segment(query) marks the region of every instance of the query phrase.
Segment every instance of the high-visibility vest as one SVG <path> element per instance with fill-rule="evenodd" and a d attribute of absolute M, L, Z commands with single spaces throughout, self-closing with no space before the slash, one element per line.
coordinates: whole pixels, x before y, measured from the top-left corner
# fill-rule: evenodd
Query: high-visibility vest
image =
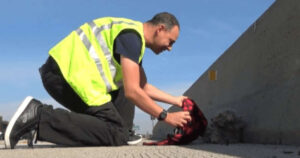
<path fill-rule="evenodd" d="M 93 20 L 92 22 L 86 23 L 81 26 L 76 30 L 72 32 L 49 51 L 50 56 L 52 56 L 58 65 L 65 79 L 72 88 L 88 106 L 99 106 L 112 100 L 109 92 L 116 90 L 122 85 L 122 72 L 120 64 L 114 59 L 113 52 L 114 41 L 121 31 L 129 29 L 137 32 L 140 36 L 142 43 L 141 54 L 140 52 L 139 63 L 140 63 L 143 57 L 145 50 L 145 42 L 143 30 L 143 24 L 140 22 L 123 18 L 106 17 Z"/>

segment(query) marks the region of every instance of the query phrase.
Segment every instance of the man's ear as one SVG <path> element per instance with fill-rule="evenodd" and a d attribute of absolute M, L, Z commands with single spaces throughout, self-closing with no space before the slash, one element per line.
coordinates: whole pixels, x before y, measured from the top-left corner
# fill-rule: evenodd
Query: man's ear
<path fill-rule="evenodd" d="M 157 31 L 160 32 L 165 30 L 166 28 L 167 27 L 163 24 L 158 24 L 158 28 Z"/>

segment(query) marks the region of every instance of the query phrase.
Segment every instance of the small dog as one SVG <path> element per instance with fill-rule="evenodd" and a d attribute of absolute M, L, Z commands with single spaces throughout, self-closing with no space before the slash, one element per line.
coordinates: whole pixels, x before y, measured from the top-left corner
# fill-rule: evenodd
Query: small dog
<path fill-rule="evenodd" d="M 207 143 L 223 144 L 238 143 L 243 142 L 243 129 L 245 128 L 245 124 L 241 119 L 241 118 L 236 116 L 234 112 L 228 110 L 221 113 L 220 113 L 215 117 L 211 119 L 211 123 L 208 127 L 203 138 L 203 141 Z"/>

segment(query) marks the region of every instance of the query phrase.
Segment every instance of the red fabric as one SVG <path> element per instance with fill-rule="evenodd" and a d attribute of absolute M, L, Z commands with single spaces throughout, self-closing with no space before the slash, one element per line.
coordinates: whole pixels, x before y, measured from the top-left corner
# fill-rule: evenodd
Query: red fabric
<path fill-rule="evenodd" d="M 143 143 L 143 145 L 178 145 L 187 144 L 198 138 L 198 136 L 203 136 L 206 128 L 207 126 L 207 121 L 201 110 L 198 107 L 194 101 L 190 99 L 186 99 L 183 101 L 183 105 L 182 107 L 183 111 L 189 111 L 192 118 L 192 121 L 191 121 L 184 125 L 184 127 L 182 128 L 177 127 L 173 135 L 168 134 L 167 139 L 157 142 L 153 142 Z"/>

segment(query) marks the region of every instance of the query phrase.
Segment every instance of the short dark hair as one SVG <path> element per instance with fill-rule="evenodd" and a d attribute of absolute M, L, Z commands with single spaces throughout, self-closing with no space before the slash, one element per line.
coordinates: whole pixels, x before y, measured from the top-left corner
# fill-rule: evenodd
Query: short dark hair
<path fill-rule="evenodd" d="M 179 29 L 180 27 L 179 23 L 175 16 L 170 13 L 166 12 L 162 12 L 157 14 L 150 20 L 146 22 L 153 24 L 152 25 L 164 24 L 166 26 L 167 30 L 171 30 L 174 26 L 178 26 Z"/>

